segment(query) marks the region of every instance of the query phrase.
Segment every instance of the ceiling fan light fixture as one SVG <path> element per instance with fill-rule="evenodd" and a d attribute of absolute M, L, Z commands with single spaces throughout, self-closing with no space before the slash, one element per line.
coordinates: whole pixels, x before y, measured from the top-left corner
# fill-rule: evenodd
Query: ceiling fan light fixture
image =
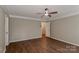
<path fill-rule="evenodd" d="M 45 13 L 41 13 L 39 14 L 44 14 L 40 17 L 46 16 L 51 17 L 52 14 L 56 14 L 57 12 L 58 11 L 50 12 L 49 11 L 47 7 L 45 10 Z"/>
<path fill-rule="evenodd" d="M 45 16 L 48 16 L 48 14 L 45 14 Z"/>

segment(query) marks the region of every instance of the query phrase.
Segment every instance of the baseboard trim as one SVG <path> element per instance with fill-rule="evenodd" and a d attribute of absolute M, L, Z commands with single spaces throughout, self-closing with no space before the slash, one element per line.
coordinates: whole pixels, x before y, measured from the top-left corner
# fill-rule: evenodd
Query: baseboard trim
<path fill-rule="evenodd" d="M 2 49 L 0 47 L 0 53 L 3 53 Z"/>
<path fill-rule="evenodd" d="M 39 38 L 33 38 L 31 39 L 23 39 L 14 41 L 10 41 L 10 43 L 20 42 L 23 41 L 30 40 L 37 39 L 41 39 Z"/>
<path fill-rule="evenodd" d="M 63 40 L 53 37 L 50 37 L 50 39 L 53 39 L 63 42 L 76 46 L 78 46 L 79 48 L 79 45 L 74 43 L 73 43 Z"/>
<path fill-rule="evenodd" d="M 6 49 L 4 49 L 4 50 L 0 48 L 0 53 L 5 53 Z"/>
<path fill-rule="evenodd" d="M 6 49 L 4 49 L 3 52 L 4 54 L 6 51 Z"/>
<path fill-rule="evenodd" d="M 54 39 L 58 41 L 59 41 L 70 44 L 76 46 L 78 46 L 79 48 L 79 45 L 77 44 L 66 41 L 62 40 L 58 38 L 52 37 L 45 37 L 50 39 Z M 11 42 L 10 43 L 18 42 L 25 41 L 25 38 L 24 40 L 20 40 Z M 27 39 L 28 40 L 38 39 L 42 38 L 41 37 L 39 38 Z M 7 49 L 3 50 L 6 51 L 6 50 Z"/>

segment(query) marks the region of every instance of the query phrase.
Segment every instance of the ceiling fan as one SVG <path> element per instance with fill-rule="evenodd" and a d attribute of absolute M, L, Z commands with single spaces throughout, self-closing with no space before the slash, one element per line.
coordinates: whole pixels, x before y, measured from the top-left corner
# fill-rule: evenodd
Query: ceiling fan
<path fill-rule="evenodd" d="M 51 12 L 50 13 L 48 8 L 45 8 L 45 13 L 36 13 L 39 14 L 44 14 L 40 17 L 47 16 L 51 17 L 51 14 L 57 14 L 58 12 L 57 11 Z"/>

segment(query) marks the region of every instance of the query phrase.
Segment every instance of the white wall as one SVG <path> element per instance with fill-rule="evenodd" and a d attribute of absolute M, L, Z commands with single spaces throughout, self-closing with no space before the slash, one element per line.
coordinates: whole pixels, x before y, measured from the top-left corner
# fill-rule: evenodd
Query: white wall
<path fill-rule="evenodd" d="M 0 11 L 0 52 L 3 52 L 5 47 L 5 16 L 1 8 Z"/>
<path fill-rule="evenodd" d="M 57 40 L 64 41 L 74 44 L 79 45 L 79 15 L 77 15 L 70 17 L 56 20 L 53 21 L 51 25 L 51 37 L 57 38 Z"/>
<path fill-rule="evenodd" d="M 39 38 L 41 34 L 40 33 L 40 23 L 41 22 L 32 20 L 28 20 L 24 19 L 26 20 L 22 19 L 11 18 L 10 21 L 10 42 L 20 41 L 25 40 L 36 38 Z"/>

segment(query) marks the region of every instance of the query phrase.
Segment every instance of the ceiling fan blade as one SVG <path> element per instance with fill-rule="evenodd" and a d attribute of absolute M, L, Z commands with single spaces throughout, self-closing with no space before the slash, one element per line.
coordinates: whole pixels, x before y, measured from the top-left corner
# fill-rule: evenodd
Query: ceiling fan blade
<path fill-rule="evenodd" d="M 51 15 L 47 15 L 50 17 L 51 17 Z"/>
<path fill-rule="evenodd" d="M 49 14 L 55 14 L 59 12 L 56 11 L 54 12 L 49 12 Z"/>

